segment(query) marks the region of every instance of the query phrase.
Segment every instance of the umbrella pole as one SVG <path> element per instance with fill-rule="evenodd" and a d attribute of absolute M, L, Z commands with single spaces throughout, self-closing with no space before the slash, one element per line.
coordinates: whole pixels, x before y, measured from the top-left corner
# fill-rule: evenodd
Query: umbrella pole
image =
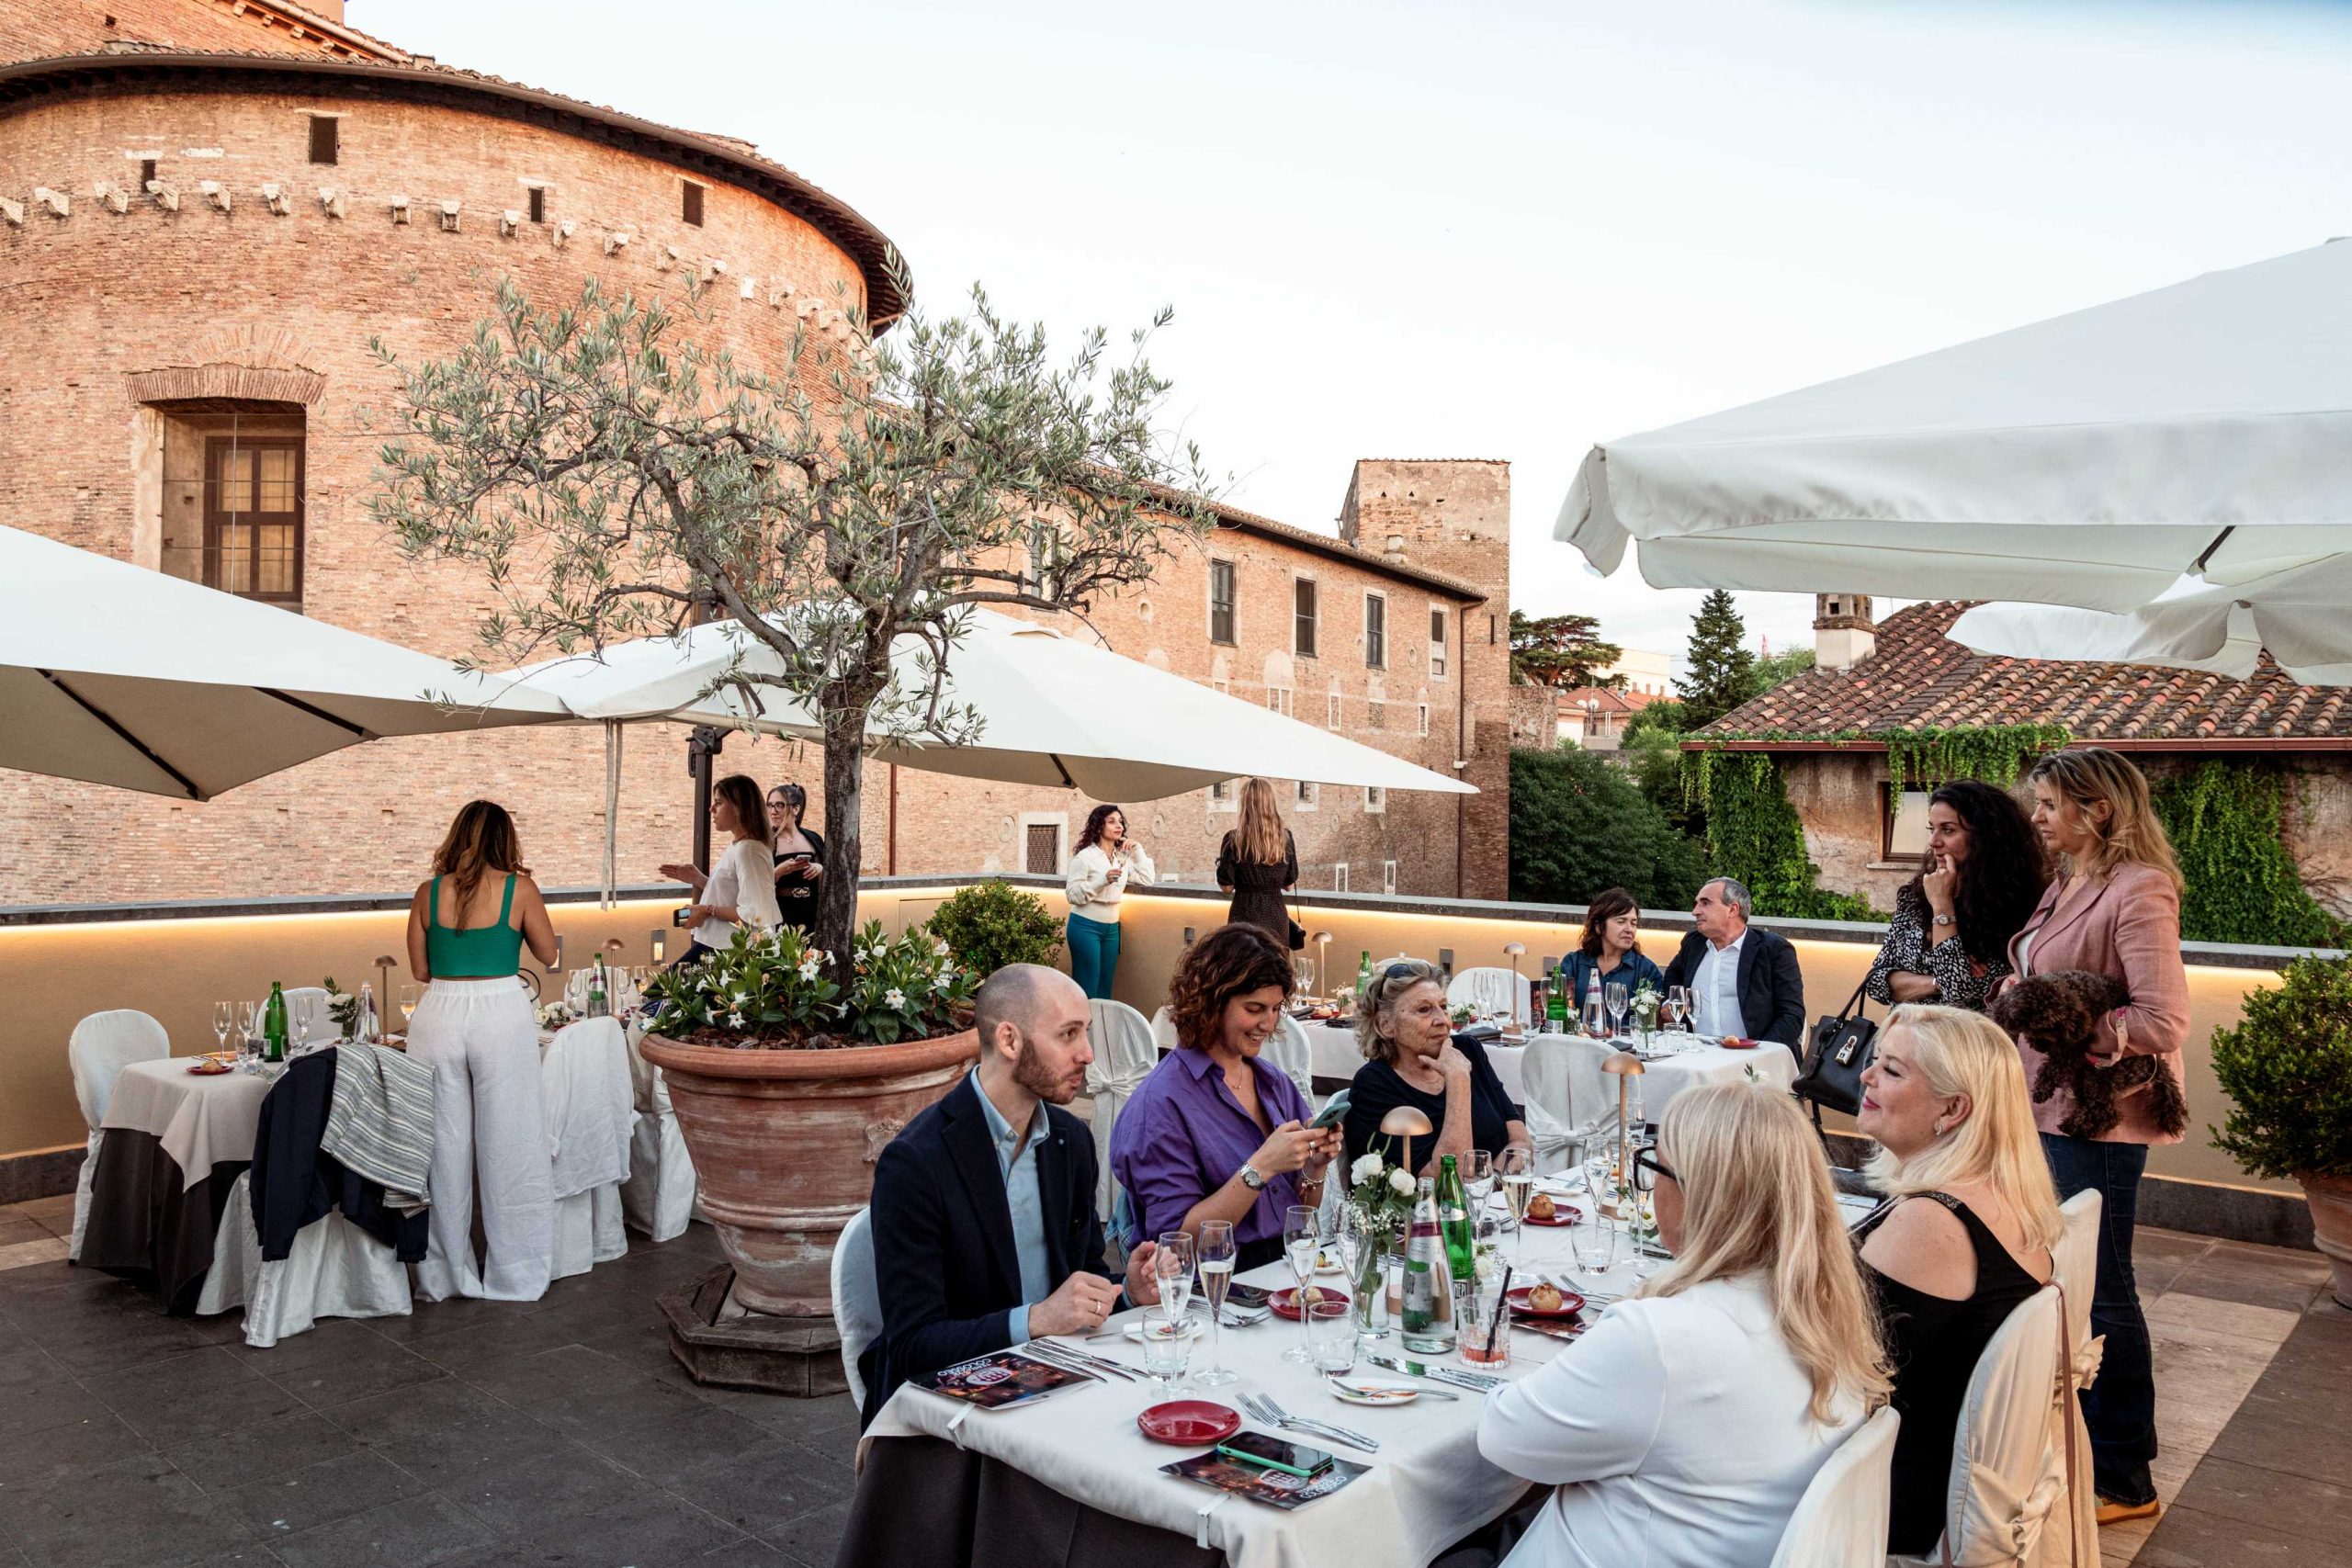
<path fill-rule="evenodd" d="M 606 775 L 605 812 L 606 822 L 605 840 L 600 908 L 609 910 L 616 904 L 616 823 L 620 787 L 623 744 L 622 725 L 616 720 L 605 723 Z"/>
<path fill-rule="evenodd" d="M 689 739 L 690 770 L 694 783 L 695 803 L 692 864 L 707 873 L 710 865 L 711 841 L 710 812 L 715 757 L 722 750 L 727 732 L 719 727 L 695 726 Z"/>

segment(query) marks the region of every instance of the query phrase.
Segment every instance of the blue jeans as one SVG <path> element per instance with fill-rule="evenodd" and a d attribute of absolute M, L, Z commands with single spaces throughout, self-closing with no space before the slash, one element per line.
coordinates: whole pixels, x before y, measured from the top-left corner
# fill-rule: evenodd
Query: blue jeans
<path fill-rule="evenodd" d="M 2143 1504 L 2155 1498 L 2150 1466 L 2158 1450 L 2150 1337 L 2137 1293 L 2132 1261 L 2137 1191 L 2149 1152 L 2143 1145 L 2092 1141 L 2042 1133 L 2042 1145 L 2062 1201 L 2087 1190 L 2102 1194 L 2097 1274 L 2090 1313 L 2093 1332 L 2106 1337 L 2102 1365 L 2095 1386 L 2079 1394 L 2093 1451 L 2095 1488 L 2102 1498 L 2127 1505 Z"/>
<path fill-rule="evenodd" d="M 1070 973 L 1090 1000 L 1111 998 L 1120 946 L 1120 926 L 1115 922 L 1098 921 L 1072 912 L 1067 919 L 1066 938 L 1069 953 Z"/>

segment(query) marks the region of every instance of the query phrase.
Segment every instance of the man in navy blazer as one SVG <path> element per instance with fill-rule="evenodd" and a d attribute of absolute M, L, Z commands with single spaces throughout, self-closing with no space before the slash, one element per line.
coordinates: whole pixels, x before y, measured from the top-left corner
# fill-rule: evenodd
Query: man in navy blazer
<path fill-rule="evenodd" d="M 1702 1032 L 1777 1041 L 1799 1052 L 1805 1022 L 1803 976 L 1793 945 L 1775 933 L 1748 925 L 1754 901 L 1747 888 L 1733 878 L 1717 878 L 1702 887 L 1692 908 L 1695 931 L 1686 936 L 1664 975 L 1665 985 L 1688 987 L 1691 998 L 1693 1028 Z"/>
<path fill-rule="evenodd" d="M 1081 1090 L 1091 1057 L 1087 998 L 1069 976 L 1043 966 L 1015 964 L 991 974 L 974 998 L 981 1059 L 973 1072 L 906 1126 L 876 1160 L 870 1214 L 884 1332 L 859 1360 L 868 1399 L 861 1421 L 869 1424 L 901 1382 L 1042 1336 L 1091 1333 L 1121 1305 L 1121 1284 L 1107 1275 L 1103 1228 L 1094 1208 L 1098 1168 L 1094 1142 L 1086 1124 L 1062 1108 Z M 1155 1244 L 1147 1239 L 1129 1258 L 1129 1304 L 1156 1303 Z"/>

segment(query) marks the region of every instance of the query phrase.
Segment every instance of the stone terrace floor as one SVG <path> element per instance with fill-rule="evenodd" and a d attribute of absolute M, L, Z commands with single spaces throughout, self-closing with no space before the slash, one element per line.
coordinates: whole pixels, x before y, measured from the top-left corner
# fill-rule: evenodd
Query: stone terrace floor
<path fill-rule="evenodd" d="M 234 1315 L 205 1322 L 164 1317 L 136 1290 L 62 1263 L 70 1198 L 0 1208 L 0 1568 L 225 1568 L 232 1564 L 348 1568 L 788 1564 L 830 1568 L 851 1492 L 854 1416 L 844 1397 L 803 1401 L 694 1386 L 669 1357 L 654 1295 L 704 1273 L 718 1257 L 707 1226 L 556 1285 L 540 1303 L 420 1303 L 413 1318 L 334 1322 L 264 1352 L 242 1345 Z M 2136 1255 L 2156 1345 L 2163 1455 L 2156 1474 L 2171 1510 L 2158 1525 L 2105 1531 L 2101 1550 L 2109 1567 L 2352 1566 L 2352 1314 L 2330 1303 L 2319 1257 L 2143 1229 Z"/>

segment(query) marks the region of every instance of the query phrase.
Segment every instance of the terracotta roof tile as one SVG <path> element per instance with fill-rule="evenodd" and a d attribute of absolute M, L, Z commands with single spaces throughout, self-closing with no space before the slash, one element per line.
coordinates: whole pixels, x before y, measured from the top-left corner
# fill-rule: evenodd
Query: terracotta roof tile
<path fill-rule="evenodd" d="M 1805 671 L 1727 715 L 1699 735 L 1783 732 L 1800 736 L 2062 723 L 2081 741 L 2179 739 L 2189 746 L 2204 739 L 2352 739 L 2352 716 L 2344 689 L 2298 686 L 2266 656 L 2256 674 L 2244 680 L 2164 667 L 1977 656 L 1945 635 L 1967 604 L 1937 602 L 1912 605 L 1890 616 L 1878 629 L 1874 653 L 1847 671 Z"/>

